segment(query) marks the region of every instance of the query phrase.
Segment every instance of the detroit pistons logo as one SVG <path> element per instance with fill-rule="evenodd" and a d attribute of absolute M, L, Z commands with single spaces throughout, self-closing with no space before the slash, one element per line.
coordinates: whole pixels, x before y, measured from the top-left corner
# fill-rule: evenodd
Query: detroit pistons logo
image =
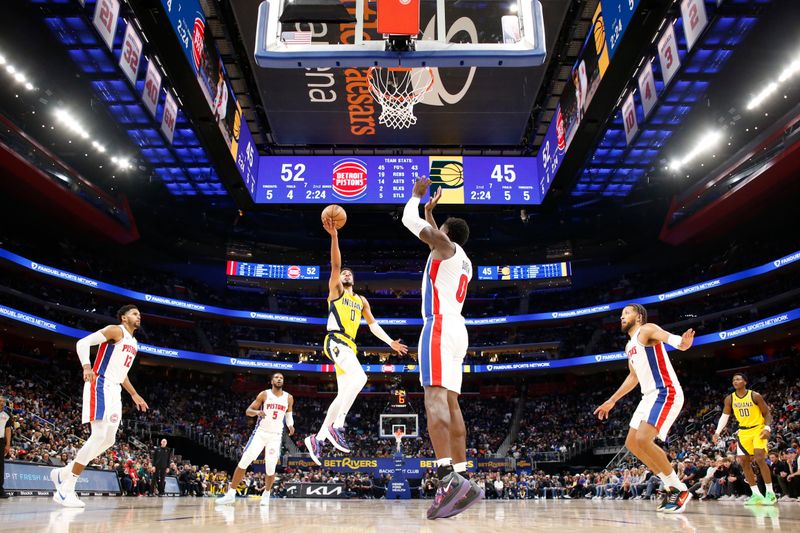
<path fill-rule="evenodd" d="M 299 267 L 297 266 L 290 266 L 287 271 L 287 274 L 288 278 L 292 279 L 296 279 L 300 277 L 301 271 Z"/>
<path fill-rule="evenodd" d="M 347 201 L 354 201 L 360 199 L 366 194 L 367 186 L 367 169 L 364 161 L 356 159 L 344 159 L 336 162 L 333 171 L 332 180 L 333 194 L 336 198 Z"/>
<path fill-rule="evenodd" d="M 110 421 L 111 423 L 115 423 L 119 421 L 120 418 L 118 414 L 115 413 L 110 416 Z"/>
<path fill-rule="evenodd" d="M 199 70 L 201 66 L 204 49 L 204 33 L 205 27 L 203 19 L 199 17 L 196 17 L 194 23 L 192 44 L 193 48 L 193 57 L 195 69 Z"/>
<path fill-rule="evenodd" d="M 556 123 L 557 143 L 558 151 L 564 151 L 566 148 L 566 133 L 562 114 L 559 108 L 556 119 Z"/>

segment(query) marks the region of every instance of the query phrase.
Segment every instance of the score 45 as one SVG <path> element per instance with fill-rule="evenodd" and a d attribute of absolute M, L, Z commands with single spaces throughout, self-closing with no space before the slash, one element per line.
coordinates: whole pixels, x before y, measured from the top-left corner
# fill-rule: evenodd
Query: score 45
<path fill-rule="evenodd" d="M 504 181 L 508 183 L 513 183 L 516 179 L 516 173 L 514 164 L 496 164 L 491 173 L 490 178 L 500 183 Z"/>

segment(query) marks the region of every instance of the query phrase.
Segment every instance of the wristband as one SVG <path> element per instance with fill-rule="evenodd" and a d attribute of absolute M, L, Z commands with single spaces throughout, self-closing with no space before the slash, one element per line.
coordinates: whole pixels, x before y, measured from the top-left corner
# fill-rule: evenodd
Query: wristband
<path fill-rule="evenodd" d="M 679 336 L 674 334 L 670 334 L 668 339 L 666 343 L 674 348 L 678 348 L 682 341 L 682 338 Z"/>

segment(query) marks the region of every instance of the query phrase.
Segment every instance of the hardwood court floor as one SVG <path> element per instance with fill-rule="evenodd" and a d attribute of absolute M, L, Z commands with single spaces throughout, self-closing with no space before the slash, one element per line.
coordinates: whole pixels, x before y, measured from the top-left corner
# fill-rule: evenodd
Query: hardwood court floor
<path fill-rule="evenodd" d="M 786 502 L 770 508 L 746 508 L 739 502 L 693 502 L 683 515 L 665 515 L 654 512 L 654 503 L 649 501 L 486 501 L 452 519 L 429 521 L 424 516 L 430 501 L 338 500 L 273 500 L 268 507 L 260 507 L 258 499 L 238 500 L 234 506 L 216 510 L 212 499 L 85 497 L 85 510 L 63 509 L 46 497 L 17 497 L 0 501 L 0 531 L 65 533 L 146 532 L 232 531 L 264 533 L 271 525 L 281 532 L 346 533 L 444 532 L 465 533 L 504 531 L 557 531 L 561 533 L 585 530 L 593 533 L 629 531 L 690 532 L 710 531 L 721 532 L 753 532 L 759 530 L 800 531 L 800 502 Z"/>

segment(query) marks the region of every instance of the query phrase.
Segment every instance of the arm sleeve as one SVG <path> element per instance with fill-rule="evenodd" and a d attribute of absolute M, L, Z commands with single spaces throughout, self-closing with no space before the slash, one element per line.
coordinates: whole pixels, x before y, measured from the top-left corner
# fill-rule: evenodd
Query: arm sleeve
<path fill-rule="evenodd" d="M 285 417 L 285 422 L 287 427 L 293 427 L 294 425 L 293 416 L 292 412 L 288 412 Z"/>
<path fill-rule="evenodd" d="M 101 344 L 107 340 L 105 336 L 99 331 L 95 332 L 79 340 L 76 344 L 76 350 L 79 358 L 82 365 L 90 364 L 90 347 Z"/>
<path fill-rule="evenodd" d="M 715 432 L 717 435 L 721 433 L 722 430 L 726 427 L 730 417 L 730 415 L 723 413 L 720 418 L 716 429 Z"/>
<path fill-rule="evenodd" d="M 391 347 L 393 340 L 382 328 L 377 322 L 373 322 L 369 324 L 369 328 L 375 337 L 379 339 Z"/>
<path fill-rule="evenodd" d="M 423 229 L 430 226 L 427 221 L 419 217 L 419 209 L 420 199 L 412 196 L 406 204 L 403 211 L 402 223 L 418 238 Z"/>

